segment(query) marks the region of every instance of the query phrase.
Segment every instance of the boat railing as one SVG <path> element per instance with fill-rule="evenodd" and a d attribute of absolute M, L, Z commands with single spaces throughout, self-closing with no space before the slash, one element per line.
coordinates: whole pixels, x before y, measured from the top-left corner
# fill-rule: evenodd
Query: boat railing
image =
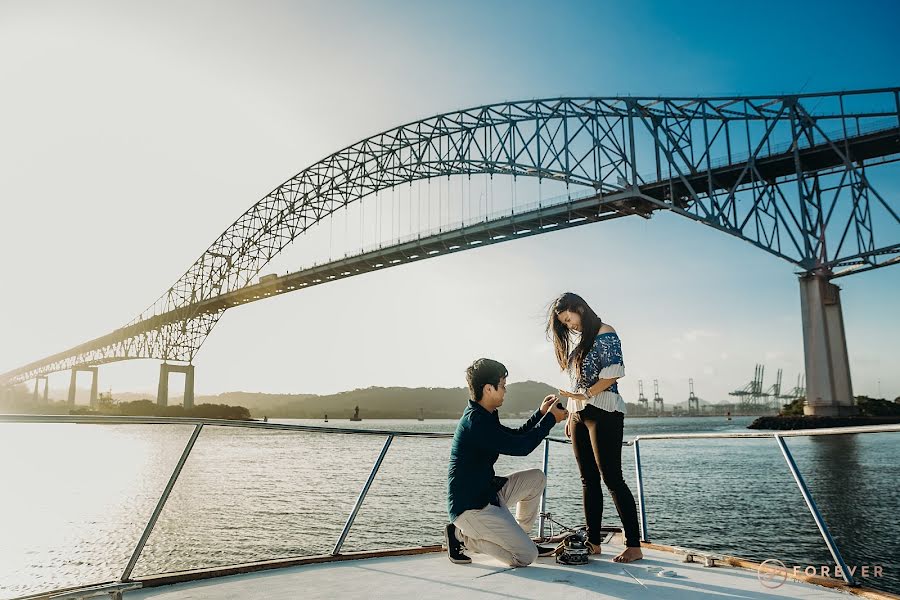
<path fill-rule="evenodd" d="M 636 479 L 638 491 L 637 498 L 640 520 L 641 541 L 649 542 L 646 507 L 640 453 L 640 445 L 642 441 L 664 440 L 730 439 L 755 439 L 766 438 L 773 439 L 779 448 L 820 533 L 836 565 L 840 565 L 842 577 L 849 586 L 859 586 L 844 560 L 785 441 L 787 437 L 801 437 L 894 432 L 900 432 L 900 425 L 873 425 L 867 426 L 824 428 L 817 429 L 747 432 L 700 433 L 692 434 L 653 434 L 636 437 L 623 445 L 633 445 Z"/>
<path fill-rule="evenodd" d="M 119 579 L 104 585 L 92 585 L 22 597 L 16 600 L 44 598 L 85 598 L 100 595 L 108 595 L 119 599 L 124 589 L 133 589 L 131 575 L 203 428 L 208 427 L 229 427 L 342 435 L 380 436 L 386 438 L 331 552 L 331 556 L 338 556 L 394 439 L 411 438 L 451 439 L 454 434 L 441 432 L 423 432 L 315 426 L 251 421 L 166 417 L 101 416 L 91 415 L 0 415 L 0 423 L 91 424 L 141 424 L 193 425 L 193 430 Z M 623 442 L 623 446 L 633 446 L 641 538 L 643 542 L 649 542 L 643 473 L 640 453 L 641 443 L 657 440 L 672 440 L 772 438 L 778 446 L 829 551 L 848 585 L 858 585 L 846 564 L 827 526 L 785 441 L 789 437 L 857 434 L 868 433 L 900 432 L 900 425 L 876 425 L 868 426 L 765 432 L 746 432 L 642 435 Z M 542 469 L 547 476 L 549 463 L 549 448 L 551 443 L 570 444 L 570 440 L 553 437 L 544 439 Z M 541 501 L 539 535 L 544 537 L 546 509 L 546 488 Z"/>

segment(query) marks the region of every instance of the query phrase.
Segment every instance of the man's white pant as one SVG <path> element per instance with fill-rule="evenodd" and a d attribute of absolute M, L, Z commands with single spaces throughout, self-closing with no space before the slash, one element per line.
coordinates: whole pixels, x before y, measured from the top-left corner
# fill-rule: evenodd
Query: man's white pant
<path fill-rule="evenodd" d="M 485 508 L 464 511 L 454 522 L 459 540 L 472 552 L 487 554 L 512 566 L 527 566 L 538 558 L 538 550 L 529 535 L 539 510 L 541 496 L 547 480 L 540 469 L 532 469 L 507 475 L 508 480 L 498 493 L 501 506 L 489 504 Z M 515 519 L 506 507 L 516 504 L 516 514 Z"/>

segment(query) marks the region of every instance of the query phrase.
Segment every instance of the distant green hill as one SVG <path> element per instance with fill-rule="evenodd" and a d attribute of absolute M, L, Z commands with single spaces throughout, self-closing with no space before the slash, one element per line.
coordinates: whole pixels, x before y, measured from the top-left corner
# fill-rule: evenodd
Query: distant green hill
<path fill-rule="evenodd" d="M 420 407 L 426 419 L 445 418 L 458 418 L 465 408 L 468 398 L 468 390 L 464 388 L 430 388 L 370 387 L 329 395 L 301 394 L 276 394 L 245 392 L 229 392 L 216 395 L 204 395 L 195 397 L 195 405 L 208 404 L 248 408 L 253 417 L 288 418 L 322 418 L 325 414 L 334 419 L 347 419 L 353 414 L 354 407 L 359 406 L 362 419 L 393 418 L 418 418 Z M 528 381 L 509 384 L 504 404 L 500 410 L 501 416 L 515 416 L 530 413 L 537 408 L 544 396 L 558 392 L 555 388 L 543 383 Z M 15 398 L 10 401 L 0 400 L 0 412 L 29 413 L 68 414 L 70 409 L 67 403 L 60 401 L 48 404 L 32 402 L 31 391 L 20 385 Z M 114 394 L 115 401 L 120 404 L 147 401 L 155 402 L 155 395 L 146 393 L 120 392 Z M 169 407 L 182 404 L 182 397 L 173 395 L 169 399 Z M 87 406 L 79 405 L 78 409 L 86 410 Z"/>
<path fill-rule="evenodd" d="M 371 387 L 329 395 L 291 394 L 261 394 L 246 392 L 229 392 L 213 396 L 198 396 L 195 402 L 244 406 L 249 408 L 253 417 L 288 418 L 320 418 L 327 413 L 329 418 L 340 419 L 349 418 L 353 413 L 354 407 L 359 406 L 361 418 L 417 418 L 421 407 L 425 418 L 458 418 L 462 413 L 468 399 L 468 391 L 464 388 L 430 388 Z M 546 384 L 528 381 L 508 385 L 504 404 L 500 411 L 503 416 L 534 411 L 547 394 L 556 393 L 556 389 Z"/>

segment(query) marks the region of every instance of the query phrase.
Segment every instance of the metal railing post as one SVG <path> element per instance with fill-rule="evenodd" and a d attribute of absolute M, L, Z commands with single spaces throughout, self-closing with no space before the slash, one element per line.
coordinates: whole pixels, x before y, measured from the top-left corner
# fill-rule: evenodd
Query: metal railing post
<path fill-rule="evenodd" d="M 394 436 L 389 434 L 369 476 L 358 497 L 354 507 L 348 519 L 332 552 L 332 555 L 338 555 L 343 544 L 356 517 L 371 485 L 390 446 Z"/>
<path fill-rule="evenodd" d="M 636 473 L 636 479 L 638 496 L 637 500 L 640 517 L 641 542 L 649 542 L 648 530 L 643 481 L 639 445 L 639 438 L 635 438 L 633 442 Z"/>
<path fill-rule="evenodd" d="M 774 434 L 774 438 L 778 445 L 809 509 L 820 532 L 836 564 L 840 566 L 843 579 L 851 586 L 859 585 L 852 576 L 837 547 L 822 517 L 788 448 L 780 435 Z"/>
<path fill-rule="evenodd" d="M 184 449 L 180 458 L 173 471 L 151 516 L 146 525 L 143 533 L 137 544 L 129 561 L 120 579 L 123 582 L 127 581 L 131 574 L 144 547 L 160 515 L 190 453 L 202 429 L 203 425 L 198 423 L 195 427 Z"/>
<path fill-rule="evenodd" d="M 540 509 L 539 534 L 539 538 L 544 538 L 545 526 L 546 501 L 547 499 L 547 486 L 546 482 L 542 493 Z M 546 479 L 548 471 L 549 455 L 549 446 L 550 440 L 545 438 L 544 443 L 543 461 L 542 466 L 542 471 Z"/>

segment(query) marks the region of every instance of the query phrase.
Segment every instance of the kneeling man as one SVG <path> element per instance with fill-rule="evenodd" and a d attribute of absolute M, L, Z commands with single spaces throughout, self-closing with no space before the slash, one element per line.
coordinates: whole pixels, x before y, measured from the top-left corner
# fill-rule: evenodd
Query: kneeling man
<path fill-rule="evenodd" d="M 496 476 L 493 467 L 500 454 L 523 456 L 534 450 L 549 433 L 555 424 L 566 419 L 569 413 L 557 405 L 556 396 L 546 396 L 537 411 L 518 429 L 509 428 L 500 423 L 497 408 L 502 405 L 506 389 L 507 370 L 501 363 L 482 357 L 475 361 L 466 371 L 470 399 L 456 429 L 451 450 L 448 473 L 448 510 L 451 522 L 444 531 L 450 560 L 456 563 L 468 563 L 472 560 L 463 553 L 463 545 L 471 551 L 490 555 L 513 567 L 530 565 L 540 555 L 552 554 L 552 548 L 539 548 L 529 537 L 545 485 L 545 475 L 538 469 L 515 472 L 503 477 Z M 506 507 L 514 505 L 516 509 L 515 519 Z"/>

